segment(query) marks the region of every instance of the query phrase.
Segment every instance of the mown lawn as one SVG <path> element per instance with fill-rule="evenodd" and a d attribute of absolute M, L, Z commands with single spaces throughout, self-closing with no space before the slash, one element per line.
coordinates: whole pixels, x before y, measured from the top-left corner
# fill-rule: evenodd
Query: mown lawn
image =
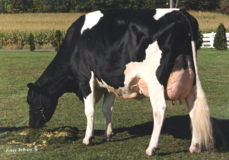
<path fill-rule="evenodd" d="M 202 49 L 198 51 L 198 62 L 200 78 L 208 100 L 215 131 L 216 147 L 212 152 L 204 151 L 198 154 L 191 154 L 187 153 L 190 143 L 191 138 L 190 127 L 190 122 L 187 109 L 185 102 L 181 105 L 172 106 L 172 102 L 168 102 L 168 108 L 160 139 L 160 144 L 161 150 L 157 151 L 156 156 L 149 158 L 144 156 L 145 151 L 149 143 L 153 126 L 153 120 L 152 109 L 148 98 L 141 101 L 133 100 L 125 100 L 117 98 L 115 102 L 115 106 L 113 115 L 114 141 L 112 142 L 102 143 L 102 136 L 97 132 L 92 145 L 86 147 L 81 145 L 86 127 L 86 120 L 83 103 L 73 94 L 69 93 L 61 97 L 53 117 L 44 128 L 36 130 L 28 128 L 28 120 L 18 128 L 12 128 L 27 118 L 29 114 L 29 107 L 26 101 L 27 93 L 26 83 L 35 82 L 56 54 L 55 52 L 0 52 L 0 131 L 0 159 L 80 159 L 84 160 L 99 159 L 177 159 L 229 159 L 229 61 L 229 51 L 224 51 L 218 52 L 213 49 Z M 63 137 L 53 136 L 63 131 L 74 133 L 74 135 Z M 99 111 L 102 106 L 96 105 L 96 118 L 103 116 Z M 19 144 L 15 144 L 15 142 L 21 142 L 32 144 L 29 146 Z M 47 138 L 47 133 L 53 134 L 52 138 Z M 44 138 L 48 143 L 43 143 Z M 26 136 L 22 133 L 30 133 Z M 36 141 L 36 145 L 31 143 Z"/>

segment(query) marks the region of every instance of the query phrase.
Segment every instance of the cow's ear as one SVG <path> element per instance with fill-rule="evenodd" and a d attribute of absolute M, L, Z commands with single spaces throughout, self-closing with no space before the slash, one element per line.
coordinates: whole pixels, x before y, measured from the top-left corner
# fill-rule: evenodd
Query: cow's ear
<path fill-rule="evenodd" d="M 34 85 L 33 83 L 28 83 L 27 86 L 29 89 L 32 89 Z"/>
<path fill-rule="evenodd" d="M 37 86 L 32 83 L 28 83 L 27 86 L 28 88 L 37 92 L 40 92 L 40 90 L 39 86 Z"/>

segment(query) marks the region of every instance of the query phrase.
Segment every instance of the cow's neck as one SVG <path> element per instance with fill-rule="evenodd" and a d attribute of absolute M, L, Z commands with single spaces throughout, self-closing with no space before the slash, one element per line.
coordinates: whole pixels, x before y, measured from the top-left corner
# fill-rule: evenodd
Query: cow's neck
<path fill-rule="evenodd" d="M 67 92 L 75 92 L 76 94 L 77 90 L 76 81 L 70 70 L 69 66 L 67 65 L 70 63 L 65 60 L 67 59 L 63 54 L 59 53 L 56 56 L 41 76 L 37 81 L 37 85 L 39 85 L 42 90 L 46 95 L 58 98 Z"/>

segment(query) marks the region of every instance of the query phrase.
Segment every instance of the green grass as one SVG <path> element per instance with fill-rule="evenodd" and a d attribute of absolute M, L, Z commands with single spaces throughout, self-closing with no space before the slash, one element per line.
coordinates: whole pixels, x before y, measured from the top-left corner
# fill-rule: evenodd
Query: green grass
<path fill-rule="evenodd" d="M 96 135 L 92 145 L 86 147 L 81 145 L 86 127 L 86 120 L 83 103 L 73 94 L 68 93 L 63 95 L 60 99 L 56 110 L 52 119 L 47 123 L 45 127 L 38 130 L 28 128 L 28 121 L 18 128 L 11 128 L 28 117 L 29 113 L 29 107 L 26 101 L 27 93 L 27 83 L 36 81 L 56 54 L 55 52 L 0 52 L 0 111 L 0 133 L 8 131 L 7 134 L 0 136 L 0 159 L 80 159 L 84 160 L 101 159 L 150 159 L 144 155 L 145 151 L 149 143 L 153 126 L 153 121 L 152 108 L 148 98 L 141 101 L 116 98 L 113 116 L 114 141 L 107 143 L 101 143 L 103 137 L 98 134 Z M 190 145 L 191 136 L 190 129 L 190 122 L 187 108 L 184 101 L 182 106 L 177 103 L 173 107 L 171 102 L 168 102 L 168 108 L 160 139 L 160 144 L 161 150 L 157 151 L 156 156 L 151 159 L 229 159 L 229 137 L 228 139 L 229 132 L 229 86 L 229 51 L 220 51 L 218 52 L 213 49 L 202 49 L 198 51 L 198 63 L 200 78 L 211 109 L 211 116 L 213 117 L 214 127 L 218 127 L 219 133 L 215 132 L 216 143 L 216 147 L 212 153 L 204 151 L 199 154 L 192 154 L 186 153 Z M 69 133 L 75 133 L 74 139 L 60 139 L 53 137 L 48 141 L 47 146 L 38 147 L 38 151 L 34 151 L 34 146 L 30 147 L 19 144 L 7 144 L 13 140 L 20 142 L 25 141 L 25 136 L 19 134 L 23 132 L 29 133 L 26 140 L 36 141 L 38 144 L 42 144 L 41 140 L 49 140 L 45 137 L 41 138 L 44 132 L 49 132 L 54 134 L 54 130 L 60 132 L 64 130 L 69 131 Z M 97 120 L 103 116 L 101 110 L 101 105 L 96 105 L 96 124 L 104 119 Z M 33 151 L 18 152 L 19 149 L 32 149 Z M 18 151 L 14 154 L 5 151 L 10 149 Z M 97 129 L 104 128 L 99 125 Z M 225 142 L 228 146 L 222 146 Z"/>
<path fill-rule="evenodd" d="M 215 49 L 201 49 L 198 53 L 198 66 L 200 77 L 202 84 L 203 88 L 208 99 L 208 101 L 211 111 L 211 116 L 220 119 L 229 119 L 229 60 L 229 51 L 215 51 Z"/>

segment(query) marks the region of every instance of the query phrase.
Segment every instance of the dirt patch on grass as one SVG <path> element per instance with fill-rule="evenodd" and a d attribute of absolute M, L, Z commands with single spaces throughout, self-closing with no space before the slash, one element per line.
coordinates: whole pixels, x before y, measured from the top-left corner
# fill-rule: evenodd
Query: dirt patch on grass
<path fill-rule="evenodd" d="M 60 127 L 62 128 L 48 129 L 50 128 L 31 129 L 31 128 L 23 130 L 17 132 L 17 136 L 9 141 L 8 140 L 7 144 L 20 145 L 24 145 L 28 147 L 37 146 L 41 147 L 45 147 L 52 144 L 60 144 L 73 143 L 77 140 L 78 130 L 77 128 L 67 127 Z"/>

